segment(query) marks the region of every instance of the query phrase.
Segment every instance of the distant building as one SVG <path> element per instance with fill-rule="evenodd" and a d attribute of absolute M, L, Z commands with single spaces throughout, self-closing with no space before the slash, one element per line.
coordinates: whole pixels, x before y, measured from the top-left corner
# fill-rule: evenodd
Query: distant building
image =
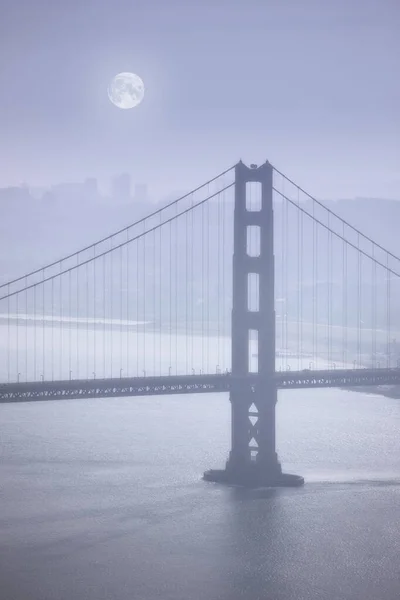
<path fill-rule="evenodd" d="M 80 183 L 71 183 L 63 183 L 52 186 L 50 190 L 58 200 L 71 200 L 79 198 L 83 195 L 84 188 L 84 184 Z"/>
<path fill-rule="evenodd" d="M 134 198 L 135 202 L 139 203 L 143 202 L 144 203 L 148 201 L 148 193 L 147 184 L 139 183 L 141 184 L 135 184 L 134 193 Z"/>
<path fill-rule="evenodd" d="M 52 186 L 50 191 L 54 199 L 54 203 L 59 206 L 64 205 L 69 205 L 74 204 L 82 207 L 98 200 L 98 186 L 96 178 L 88 178 L 83 182 L 71 182 L 63 183 Z"/>
<path fill-rule="evenodd" d="M 14 186 L 12 187 L 0 188 L 0 195 L 2 198 L 13 199 L 15 200 L 20 199 L 25 199 L 30 196 L 29 189 L 25 186 Z"/>
<path fill-rule="evenodd" d="M 19 187 L 15 186 L 16 187 L 12 187 L 4 188 L 0 189 L 0 209 L 2 214 L 5 214 L 6 211 L 17 212 L 25 209 L 25 208 L 30 206 L 32 202 L 32 198 L 27 187 L 23 186 Z"/>
<path fill-rule="evenodd" d="M 120 203 L 124 203 L 129 201 L 131 193 L 131 182 L 130 175 L 126 173 L 120 175 L 113 178 L 112 183 L 112 199 Z"/>

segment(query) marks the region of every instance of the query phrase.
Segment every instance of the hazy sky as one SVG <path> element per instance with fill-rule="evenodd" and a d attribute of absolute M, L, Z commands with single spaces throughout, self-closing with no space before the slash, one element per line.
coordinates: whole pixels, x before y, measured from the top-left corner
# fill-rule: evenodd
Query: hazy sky
<path fill-rule="evenodd" d="M 250 163 L 268 159 L 309 190 L 322 197 L 379 196 L 400 198 L 400 0 L 0 0 L 0 71 L 1 77 L 0 114 L 0 186 L 26 182 L 37 185 L 96 176 L 103 180 L 118 172 L 129 170 L 134 178 L 170 190 L 193 186 L 241 158 Z M 139 108 L 128 111 L 119 110 L 109 102 L 106 89 L 110 79 L 120 71 L 135 71 L 145 80 L 146 98 Z"/>

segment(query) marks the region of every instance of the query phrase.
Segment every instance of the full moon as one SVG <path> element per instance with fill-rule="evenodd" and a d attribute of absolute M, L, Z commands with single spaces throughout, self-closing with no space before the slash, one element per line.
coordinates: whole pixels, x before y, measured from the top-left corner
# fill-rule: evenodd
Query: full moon
<path fill-rule="evenodd" d="M 130 109 L 139 105 L 143 99 L 144 95 L 144 84 L 142 79 L 136 74 L 127 72 L 123 72 L 118 74 L 113 78 L 108 87 L 108 95 L 111 102 L 120 109 Z"/>

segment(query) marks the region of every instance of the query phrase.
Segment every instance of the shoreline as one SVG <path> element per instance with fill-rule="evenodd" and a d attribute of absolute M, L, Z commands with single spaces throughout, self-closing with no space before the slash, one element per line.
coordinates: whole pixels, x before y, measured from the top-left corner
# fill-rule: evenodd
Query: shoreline
<path fill-rule="evenodd" d="M 389 398 L 396 399 L 400 399 L 400 385 L 387 386 L 383 385 L 381 386 L 363 386 L 345 387 L 341 387 L 342 390 L 364 393 L 372 395 L 378 395 Z"/>

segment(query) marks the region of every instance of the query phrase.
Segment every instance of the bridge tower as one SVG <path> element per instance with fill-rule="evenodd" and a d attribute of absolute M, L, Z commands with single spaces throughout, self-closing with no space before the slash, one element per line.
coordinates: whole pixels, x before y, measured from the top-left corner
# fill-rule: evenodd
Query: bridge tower
<path fill-rule="evenodd" d="M 240 161 L 235 168 L 234 244 L 233 257 L 232 359 L 232 388 L 230 393 L 231 411 L 231 449 L 225 470 L 211 470 L 204 473 L 204 480 L 243 485 L 250 487 L 264 486 L 301 485 L 305 482 L 302 477 L 283 473 L 276 451 L 275 432 L 275 410 L 277 399 L 277 389 L 274 378 L 275 368 L 275 321 L 273 211 L 273 168 L 268 161 L 259 167 L 252 165 L 248 167 Z M 250 372 L 250 339 L 255 339 L 258 346 L 258 367 L 255 381 L 250 382 L 248 376 Z M 257 182 L 261 187 L 261 202 L 254 208 L 246 203 L 249 182 Z M 258 278 L 258 311 L 250 310 L 248 296 L 250 276 Z M 259 243 L 258 256 L 250 256 L 248 250 L 248 227 L 257 227 Z"/>

